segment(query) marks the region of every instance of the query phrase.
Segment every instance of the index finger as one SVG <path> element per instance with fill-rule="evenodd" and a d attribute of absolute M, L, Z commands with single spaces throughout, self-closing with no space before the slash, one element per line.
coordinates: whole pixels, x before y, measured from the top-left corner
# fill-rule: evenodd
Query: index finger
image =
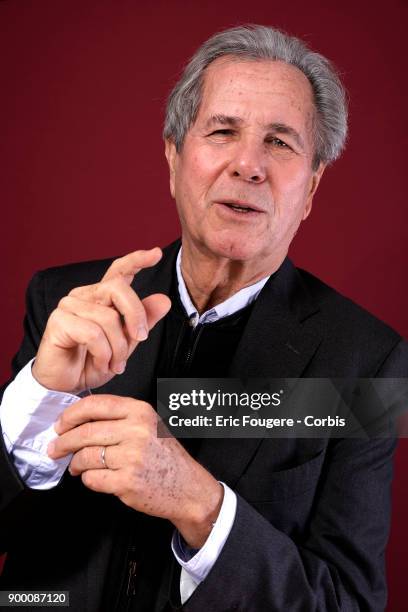
<path fill-rule="evenodd" d="M 114 278 L 118 276 L 122 276 L 126 282 L 131 283 L 134 277 L 141 269 L 155 265 L 162 258 L 162 252 L 159 247 L 155 247 L 149 250 L 138 250 L 117 259 L 113 261 L 113 262 L 104 275 L 101 280 L 101 282 Z"/>
<path fill-rule="evenodd" d="M 117 420 L 125 418 L 128 414 L 130 409 L 128 398 L 124 398 L 112 395 L 96 394 L 98 395 L 91 395 L 81 399 L 77 402 L 68 407 L 63 411 L 54 425 L 55 432 L 60 435 L 84 423 L 97 420 Z"/>

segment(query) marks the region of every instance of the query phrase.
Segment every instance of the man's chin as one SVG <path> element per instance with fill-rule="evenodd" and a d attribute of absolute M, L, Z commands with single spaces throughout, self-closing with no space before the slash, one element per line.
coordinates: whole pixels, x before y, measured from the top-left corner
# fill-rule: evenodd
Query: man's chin
<path fill-rule="evenodd" d="M 259 256 L 259 246 L 245 244 L 242 240 L 235 240 L 233 241 L 224 241 L 209 245 L 209 250 L 215 255 L 235 261 L 249 261 Z"/>

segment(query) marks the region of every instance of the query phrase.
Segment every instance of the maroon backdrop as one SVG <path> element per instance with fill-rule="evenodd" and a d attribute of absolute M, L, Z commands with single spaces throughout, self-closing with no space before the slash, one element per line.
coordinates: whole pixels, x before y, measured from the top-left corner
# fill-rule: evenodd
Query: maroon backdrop
<path fill-rule="evenodd" d="M 185 61 L 208 35 L 225 27 L 249 22 L 275 25 L 303 38 L 337 64 L 350 94 L 351 130 L 345 157 L 327 171 L 316 198 L 313 214 L 303 227 L 291 252 L 293 259 L 408 336 L 408 297 L 404 280 L 408 257 L 404 234 L 408 218 L 405 193 L 405 149 L 402 138 L 406 108 L 405 48 L 407 10 L 400 1 L 328 3 L 322 0 L 280 2 L 274 0 L 185 2 L 174 0 L 3 0 L 0 4 L 0 197 L 2 211 L 1 254 L 3 277 L 1 297 L 2 335 L 0 374 L 3 380 L 9 375 L 9 361 L 20 340 L 24 289 L 34 270 L 68 261 L 103 257 L 170 242 L 179 232 L 173 203 L 168 194 L 168 181 L 161 134 L 164 99 Z M 403 517 L 408 511 L 405 470 L 408 460 L 408 442 L 402 439 L 397 455 L 392 530 L 388 554 L 390 597 L 389 611 L 405 610 L 405 575 L 397 570 L 406 565 L 408 530 Z"/>

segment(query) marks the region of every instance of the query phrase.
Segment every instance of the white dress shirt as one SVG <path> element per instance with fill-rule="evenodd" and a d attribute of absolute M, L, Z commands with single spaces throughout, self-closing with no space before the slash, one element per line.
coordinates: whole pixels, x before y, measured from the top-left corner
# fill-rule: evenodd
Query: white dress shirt
<path fill-rule="evenodd" d="M 62 412 L 69 406 L 78 401 L 81 397 L 67 393 L 49 390 L 36 381 L 31 372 L 32 360 L 20 371 L 14 380 L 5 390 L 0 407 L 0 421 L 6 447 L 20 476 L 27 486 L 34 489 L 48 489 L 57 486 L 71 460 L 72 454 L 57 460 L 50 459 L 47 454 L 48 443 L 57 437 L 54 427 L 54 423 Z M 171 546 L 174 554 L 181 567 L 180 590 L 182 604 L 188 599 L 200 582 L 205 579 L 218 557 L 228 537 L 235 518 L 237 500 L 234 492 L 222 482 L 224 490 L 224 496 L 220 512 L 211 532 L 202 548 L 198 550 L 192 550 L 186 545 L 178 532 L 174 533 Z M 269 276 L 248 287 L 242 289 L 220 304 L 199 315 L 191 300 L 181 272 L 181 248 L 177 256 L 176 268 L 180 298 L 187 314 L 193 325 L 211 323 L 236 312 L 254 301 L 267 281 Z"/>

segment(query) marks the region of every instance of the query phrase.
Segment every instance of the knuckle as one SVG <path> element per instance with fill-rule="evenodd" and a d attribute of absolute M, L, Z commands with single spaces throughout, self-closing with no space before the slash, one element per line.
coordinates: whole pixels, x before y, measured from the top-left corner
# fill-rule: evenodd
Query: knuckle
<path fill-rule="evenodd" d="M 130 440 L 138 441 L 141 437 L 141 428 L 140 421 L 134 418 L 130 418 L 127 427 L 127 432 Z"/>
<path fill-rule="evenodd" d="M 85 397 L 84 397 L 78 402 L 73 405 L 81 405 L 82 409 L 86 411 L 89 409 L 92 410 L 93 405 L 98 403 L 98 396 L 92 394 Z"/>
<path fill-rule="evenodd" d="M 69 465 L 69 471 L 71 475 L 75 475 L 76 473 L 81 471 L 81 467 L 78 460 L 76 456 L 74 456 L 71 460 L 70 464 Z"/>
<path fill-rule="evenodd" d="M 113 269 L 117 272 L 119 273 L 122 271 L 123 267 L 126 262 L 126 256 L 122 256 L 115 259 L 112 265 Z"/>
<path fill-rule="evenodd" d="M 129 265 L 134 259 L 133 254 L 128 255 L 130 254 L 117 258 L 112 264 L 109 271 L 113 271 L 116 275 L 120 276 L 128 274 Z"/>
<path fill-rule="evenodd" d="M 58 324 L 60 320 L 60 316 L 61 312 L 57 309 L 56 309 L 51 312 L 51 313 L 48 320 L 48 324 L 49 326 L 58 325 Z"/>
<path fill-rule="evenodd" d="M 125 461 L 127 466 L 135 466 L 139 465 L 140 453 L 134 446 L 131 446 L 126 448 L 125 455 Z"/>
<path fill-rule="evenodd" d="M 112 262 L 109 268 L 109 270 L 116 270 L 116 269 L 120 264 L 123 258 L 122 257 L 118 257 Z"/>
<path fill-rule="evenodd" d="M 154 410 L 150 404 L 144 401 L 139 401 L 135 411 L 138 417 L 143 423 L 146 426 L 150 429 L 155 427 L 157 423 L 157 414 Z"/>
<path fill-rule="evenodd" d="M 81 474 L 81 479 L 84 485 L 90 487 L 91 487 L 93 483 L 93 479 L 92 474 L 88 471 L 86 471 Z"/>
<path fill-rule="evenodd" d="M 147 443 L 151 440 L 152 436 L 156 433 L 155 423 L 154 423 L 148 418 L 143 418 L 143 420 L 139 421 L 139 435 L 140 439 Z"/>
<path fill-rule="evenodd" d="M 90 324 L 88 328 L 88 337 L 89 341 L 93 342 L 97 342 L 103 339 L 103 333 L 102 331 L 97 325 L 91 324 Z"/>
<path fill-rule="evenodd" d="M 69 306 L 71 302 L 71 297 L 72 296 L 69 295 L 65 296 L 59 300 L 57 308 L 64 310 L 65 310 L 70 307 Z"/>
<path fill-rule="evenodd" d="M 94 286 L 95 285 L 83 285 L 85 286 L 81 286 L 73 288 L 67 295 L 69 297 L 77 297 L 81 295 L 86 291 L 89 290 L 91 291 Z"/>
<path fill-rule="evenodd" d="M 115 439 L 115 433 L 112 429 L 111 426 L 107 425 L 104 429 L 104 444 L 106 445 L 110 445 L 114 443 Z"/>
<path fill-rule="evenodd" d="M 93 424 L 89 422 L 82 424 L 78 429 L 79 429 L 79 435 L 81 442 L 85 442 L 91 439 L 93 431 Z"/>
<path fill-rule="evenodd" d="M 69 428 L 69 418 L 65 412 L 63 412 L 59 417 L 59 422 L 62 429 L 64 430 L 67 428 Z"/>
<path fill-rule="evenodd" d="M 115 285 L 116 277 L 117 276 L 110 276 L 109 278 L 101 282 L 99 288 L 99 292 L 107 292 L 112 291 Z"/>
<path fill-rule="evenodd" d="M 91 447 L 85 447 L 80 451 L 79 456 L 79 461 L 81 465 L 90 465 L 92 464 L 93 454 Z"/>
<path fill-rule="evenodd" d="M 127 285 L 121 273 L 119 271 L 118 274 L 113 278 L 111 280 L 112 289 L 117 292 L 123 290 L 124 286 L 126 289 Z"/>
<path fill-rule="evenodd" d="M 138 400 L 138 409 L 144 413 L 147 414 L 155 413 L 150 403 L 147 402 L 142 400 Z"/>
<path fill-rule="evenodd" d="M 139 429 L 138 442 L 139 440 L 138 451 L 138 458 L 140 463 L 144 464 L 152 446 L 152 433 L 148 428 L 144 427 L 140 427 Z"/>
<path fill-rule="evenodd" d="M 113 395 L 104 395 L 103 398 L 97 396 L 93 396 L 95 399 L 96 397 L 95 402 L 100 403 L 98 404 L 103 405 L 104 410 L 106 411 L 107 415 L 113 414 L 115 410 L 116 411 L 118 403 L 118 397 Z"/>

